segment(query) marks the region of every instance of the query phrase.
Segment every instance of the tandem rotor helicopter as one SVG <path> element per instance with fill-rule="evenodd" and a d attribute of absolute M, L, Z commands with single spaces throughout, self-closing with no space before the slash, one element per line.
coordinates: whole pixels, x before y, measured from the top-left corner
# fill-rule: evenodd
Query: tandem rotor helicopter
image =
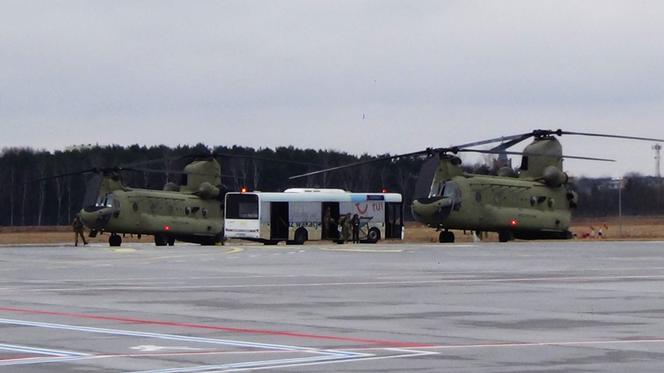
<path fill-rule="evenodd" d="M 298 162 L 233 154 L 212 153 L 179 157 L 174 159 L 192 158 L 182 171 L 136 168 L 136 164 L 126 167 L 96 168 L 43 178 L 35 181 L 42 181 L 50 179 L 82 174 L 96 174 L 100 176 L 99 185 L 90 192 L 96 192 L 96 200 L 92 203 L 88 203 L 80 210 L 79 215 L 85 226 L 89 228 L 91 237 L 104 233 L 110 233 L 108 241 L 110 246 L 121 246 L 123 234 L 153 235 L 156 246 L 174 245 L 176 240 L 207 245 L 213 245 L 223 241 L 224 223 L 224 196 L 229 191 L 222 183 L 222 177 L 233 177 L 221 174 L 221 166 L 217 158 L 222 157 L 232 157 L 274 162 L 305 164 Z M 162 190 L 135 188 L 123 184 L 121 174 L 126 171 L 181 174 L 179 184 L 168 182 Z M 137 164 L 146 164 L 164 161 L 161 159 Z"/>
<path fill-rule="evenodd" d="M 437 163 L 428 196 L 415 199 L 411 207 L 414 219 L 440 232 L 439 242 L 447 243 L 454 242 L 455 238 L 451 229 L 485 232 L 497 232 L 501 243 L 515 239 L 568 239 L 573 236 L 569 229 L 572 209 L 577 206 L 579 196 L 571 189 L 568 176 L 563 170 L 562 158 L 581 159 L 599 161 L 614 161 L 609 159 L 563 155 L 562 146 L 555 136 L 573 135 L 664 142 L 660 139 L 618 135 L 539 129 L 530 132 L 485 140 L 445 148 L 429 148 L 424 150 L 353 163 L 290 177 L 294 179 L 372 163 L 406 157 L 428 157 Z M 497 176 L 465 173 L 461 167 L 461 159 L 455 155 L 462 152 L 522 155 L 522 161 L 518 174 L 510 167 L 499 168 Z M 513 152 L 506 149 L 530 138 L 534 140 L 521 152 Z M 501 143 L 489 150 L 473 149 L 469 147 Z"/>

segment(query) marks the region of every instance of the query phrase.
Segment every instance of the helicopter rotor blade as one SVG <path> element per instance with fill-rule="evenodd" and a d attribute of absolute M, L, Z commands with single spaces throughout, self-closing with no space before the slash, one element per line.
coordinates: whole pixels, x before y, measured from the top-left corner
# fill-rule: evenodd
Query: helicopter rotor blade
<path fill-rule="evenodd" d="M 441 148 L 443 149 L 466 148 L 476 146 L 489 144 L 499 142 L 511 141 L 517 139 L 518 139 L 517 143 L 522 141 L 526 139 L 531 136 L 531 133 L 526 133 L 522 134 L 512 135 L 507 136 L 503 136 L 491 139 L 484 140 L 458 145 L 448 148 Z"/>
<path fill-rule="evenodd" d="M 559 130 L 560 135 L 575 135 L 588 136 L 597 137 L 614 138 L 623 139 L 640 140 L 645 141 L 664 142 L 664 139 L 651 138 L 645 137 L 638 137 L 634 136 L 618 135 L 610 134 L 594 133 L 578 132 Z"/>
<path fill-rule="evenodd" d="M 351 163 L 344 165 L 332 167 L 325 169 L 310 172 L 303 174 L 296 175 L 289 177 L 289 180 L 292 180 L 315 175 L 334 171 L 342 169 L 356 167 L 368 164 L 395 159 L 406 157 L 423 155 L 428 154 L 432 154 L 433 150 L 429 148 L 426 150 L 408 153 L 400 154 L 392 156 L 387 156 L 361 161 Z"/>
<path fill-rule="evenodd" d="M 527 154 L 521 152 L 510 151 L 500 150 L 496 150 L 490 149 L 492 150 L 470 149 L 459 149 L 458 152 L 471 152 L 485 154 L 499 154 L 520 155 L 522 156 Z M 562 158 L 573 159 L 588 160 L 597 161 L 612 162 L 616 161 L 613 159 L 601 158 L 580 156 L 568 155 L 562 155 L 561 159 Z M 530 153 L 527 155 L 534 156 L 548 156 L 545 154 L 538 154 Z"/>

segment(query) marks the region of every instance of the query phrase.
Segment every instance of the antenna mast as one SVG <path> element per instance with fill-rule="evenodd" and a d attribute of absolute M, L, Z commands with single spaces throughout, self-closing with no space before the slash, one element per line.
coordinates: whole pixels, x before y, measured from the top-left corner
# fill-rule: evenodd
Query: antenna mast
<path fill-rule="evenodd" d="M 661 178 L 660 166 L 661 156 L 661 152 L 662 146 L 658 143 L 654 145 L 653 144 L 652 148 L 655 152 L 655 175 L 657 178 Z"/>

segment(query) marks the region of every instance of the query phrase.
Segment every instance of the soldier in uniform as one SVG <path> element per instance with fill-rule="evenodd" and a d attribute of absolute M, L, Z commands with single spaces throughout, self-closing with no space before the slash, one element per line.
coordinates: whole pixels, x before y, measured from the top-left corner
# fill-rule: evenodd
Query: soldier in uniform
<path fill-rule="evenodd" d="M 87 245 L 88 243 L 85 238 L 84 233 L 84 226 L 78 214 L 76 214 L 74 219 L 72 223 L 72 227 L 75 234 L 75 246 L 78 246 L 78 237 L 80 236 L 82 240 L 84 245 Z"/>
<path fill-rule="evenodd" d="M 360 243 L 359 235 L 360 221 L 358 214 L 354 214 L 351 220 L 352 228 L 352 242 L 355 243 Z"/>
<path fill-rule="evenodd" d="M 350 214 L 345 214 L 340 218 L 340 222 L 339 224 L 341 229 L 341 233 L 340 242 L 342 243 L 349 240 L 351 231 L 351 219 Z"/>
<path fill-rule="evenodd" d="M 323 230 L 322 235 L 323 239 L 333 239 L 338 237 L 337 225 L 334 218 L 332 217 L 330 207 L 326 207 L 323 218 Z"/>

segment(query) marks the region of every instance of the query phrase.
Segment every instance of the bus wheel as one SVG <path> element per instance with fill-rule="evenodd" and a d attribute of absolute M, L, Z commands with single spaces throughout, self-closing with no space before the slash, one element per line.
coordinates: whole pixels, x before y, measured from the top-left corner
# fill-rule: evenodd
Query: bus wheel
<path fill-rule="evenodd" d="M 295 233 L 294 240 L 294 244 L 298 245 L 302 245 L 308 238 L 308 234 L 306 230 L 302 228 L 299 228 Z"/>
<path fill-rule="evenodd" d="M 370 243 L 375 243 L 380 240 L 380 231 L 376 228 L 371 228 L 368 233 L 367 237 L 367 241 Z"/>

